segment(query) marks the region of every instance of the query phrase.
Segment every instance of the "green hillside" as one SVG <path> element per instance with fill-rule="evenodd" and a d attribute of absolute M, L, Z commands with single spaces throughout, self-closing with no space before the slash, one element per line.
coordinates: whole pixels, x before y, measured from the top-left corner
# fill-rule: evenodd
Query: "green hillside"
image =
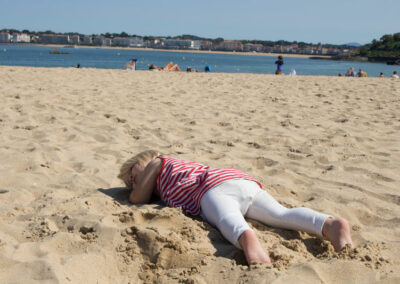
<path fill-rule="evenodd" d="M 388 34 L 383 36 L 378 41 L 374 40 L 369 44 L 362 46 L 359 50 L 359 56 L 368 57 L 369 61 L 381 61 L 392 62 L 400 59 L 400 33 L 396 33 L 392 35 Z"/>

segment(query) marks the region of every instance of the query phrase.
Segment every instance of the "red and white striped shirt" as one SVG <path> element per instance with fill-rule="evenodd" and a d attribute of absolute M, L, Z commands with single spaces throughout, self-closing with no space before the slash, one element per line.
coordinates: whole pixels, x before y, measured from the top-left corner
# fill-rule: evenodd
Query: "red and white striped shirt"
<path fill-rule="evenodd" d="M 157 188 L 161 198 L 169 207 L 183 207 L 184 210 L 194 215 L 198 215 L 200 212 L 200 203 L 202 198 L 206 192 L 224 181 L 235 179 L 244 179 L 253 181 L 257 183 L 262 187 L 260 183 L 248 175 L 236 169 L 231 168 L 223 169 L 214 169 L 198 163 L 178 159 L 163 155 L 161 155 L 162 161 L 162 166 L 159 174 L 157 178 Z"/>

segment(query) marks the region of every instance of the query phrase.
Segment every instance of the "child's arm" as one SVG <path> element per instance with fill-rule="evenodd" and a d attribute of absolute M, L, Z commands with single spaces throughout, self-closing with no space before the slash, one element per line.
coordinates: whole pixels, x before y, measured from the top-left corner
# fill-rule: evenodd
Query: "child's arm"
<path fill-rule="evenodd" d="M 150 201 L 153 191 L 156 186 L 156 180 L 159 173 L 161 169 L 162 164 L 162 160 L 160 158 L 156 158 L 150 161 L 138 178 L 138 182 L 131 192 L 129 198 L 130 202 L 136 204 L 140 204 L 147 203 Z"/>

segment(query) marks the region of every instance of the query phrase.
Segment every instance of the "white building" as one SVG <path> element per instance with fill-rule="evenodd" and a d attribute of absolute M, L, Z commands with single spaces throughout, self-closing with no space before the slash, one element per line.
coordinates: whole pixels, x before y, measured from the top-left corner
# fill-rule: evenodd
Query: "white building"
<path fill-rule="evenodd" d="M 5 43 L 7 43 L 11 41 L 11 35 L 7 32 L 1 32 L 0 35 L 0 42 Z"/>
<path fill-rule="evenodd" d="M 163 46 L 163 41 L 162 41 L 159 39 L 154 39 L 150 40 L 147 40 L 145 43 L 145 47 L 152 48 L 162 48 Z"/>
<path fill-rule="evenodd" d="M 72 35 L 70 38 L 69 43 L 72 44 L 76 45 L 79 44 L 80 40 L 79 35 Z"/>
<path fill-rule="evenodd" d="M 30 41 L 30 35 L 23 33 L 13 33 L 12 38 L 12 42 L 16 43 L 20 42 L 24 42 L 29 43 Z"/>
<path fill-rule="evenodd" d="M 143 47 L 144 45 L 144 41 L 142 37 L 132 37 L 130 38 L 130 42 L 129 46 L 134 47 Z"/>
<path fill-rule="evenodd" d="M 200 41 L 198 40 L 180 40 L 170 39 L 166 39 L 164 42 L 164 46 L 165 48 L 174 49 L 194 49 L 199 50 L 200 48 Z"/>
<path fill-rule="evenodd" d="M 84 45 L 91 45 L 93 43 L 92 38 L 91 36 L 86 36 L 86 34 L 83 38 L 83 39 L 80 43 Z"/>
<path fill-rule="evenodd" d="M 112 44 L 113 46 L 132 47 L 143 47 L 144 45 L 144 43 L 143 38 L 139 37 L 115 37 L 114 39 L 113 37 Z"/>
<path fill-rule="evenodd" d="M 113 46 L 117 46 L 128 47 L 130 44 L 130 38 L 126 37 L 115 37 L 114 39 L 113 37 L 112 44 Z"/>
<path fill-rule="evenodd" d="M 106 39 L 102 36 L 95 36 L 93 39 L 93 44 L 99 46 L 105 45 L 104 44 L 104 39 Z"/>
<path fill-rule="evenodd" d="M 111 46 L 112 44 L 112 39 L 108 38 L 105 38 L 104 41 L 104 45 L 107 46 Z"/>

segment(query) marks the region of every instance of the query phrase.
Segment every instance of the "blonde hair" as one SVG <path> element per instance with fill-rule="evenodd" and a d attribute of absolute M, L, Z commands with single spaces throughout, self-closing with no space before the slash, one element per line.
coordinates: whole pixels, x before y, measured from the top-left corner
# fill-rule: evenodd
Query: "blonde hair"
<path fill-rule="evenodd" d="M 130 176 L 131 170 L 134 165 L 138 163 L 144 167 L 154 158 L 160 155 L 161 154 L 157 151 L 153 150 L 146 150 L 136 155 L 128 160 L 121 166 L 119 175 L 118 176 L 125 184 L 127 188 L 131 188 L 132 187 L 132 183 L 130 181 Z"/>

